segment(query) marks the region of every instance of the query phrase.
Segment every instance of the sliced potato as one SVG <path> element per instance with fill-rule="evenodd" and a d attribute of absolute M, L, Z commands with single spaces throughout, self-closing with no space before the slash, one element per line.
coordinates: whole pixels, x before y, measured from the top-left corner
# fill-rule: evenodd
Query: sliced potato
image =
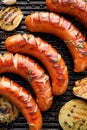
<path fill-rule="evenodd" d="M 59 122 L 61 126 L 63 129 L 64 130 L 87 130 L 87 103 L 81 100 L 77 99 L 72 99 L 72 100 L 68 102 L 60 109 L 59 116 L 58 115 Z"/>
<path fill-rule="evenodd" d="M 2 29 L 6 31 L 12 31 L 16 28 L 17 28 L 21 21 L 23 17 L 22 11 L 18 8 L 16 7 L 9 7 L 2 9 L 0 12 L 0 25 L 1 29 Z"/>
<path fill-rule="evenodd" d="M 73 91 L 74 95 L 75 95 L 82 98 L 87 99 L 87 77 L 83 78 L 81 80 L 77 80 L 75 83 L 74 88 L 73 86 Z"/>

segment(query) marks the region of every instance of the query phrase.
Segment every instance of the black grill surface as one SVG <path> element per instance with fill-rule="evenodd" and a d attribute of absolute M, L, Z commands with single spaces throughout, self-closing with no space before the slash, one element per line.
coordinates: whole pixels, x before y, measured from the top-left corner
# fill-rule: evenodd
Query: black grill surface
<path fill-rule="evenodd" d="M 73 95 L 72 90 L 72 88 L 74 84 L 75 81 L 84 77 L 87 73 L 87 71 L 86 71 L 82 73 L 77 73 L 73 72 L 73 63 L 72 58 L 65 44 L 60 39 L 55 36 L 49 34 L 39 33 L 33 33 L 36 36 L 38 36 L 42 38 L 47 41 L 55 47 L 62 56 L 64 59 L 68 67 L 69 75 L 69 82 L 68 89 L 64 95 L 57 97 L 56 95 L 54 98 L 53 104 L 51 108 L 47 111 L 46 112 L 42 112 L 43 120 L 43 126 L 42 130 L 62 130 L 58 122 L 58 115 L 59 111 L 63 104 L 70 100 L 74 98 L 77 98 Z M 6 32 L 0 29 L 0 52 L 2 55 L 5 51 L 6 53 L 6 47 L 5 49 L 4 42 L 5 40 L 8 36 L 19 33 L 30 33 L 26 28 L 24 24 L 25 17 L 29 14 L 36 11 L 40 12 L 45 11 L 49 11 L 46 6 L 45 1 L 46 0 L 29 0 L 31 1 L 23 0 L 18 0 L 16 4 L 14 6 L 21 8 L 22 11 L 24 15 L 23 19 L 19 27 L 14 31 L 10 32 Z M 18 119 L 14 122 L 13 123 L 6 126 L 0 125 L 0 128 L 2 128 L 6 130 L 27 130 L 29 129 L 27 124 L 26 120 L 20 112 L 20 115 Z M 4 75 L 13 80 L 17 82 L 26 88 L 31 91 L 32 95 L 35 96 L 31 88 L 27 82 L 22 78 L 17 75 L 9 73 L 10 74 L 1 74 L 0 76 L 2 76 Z M 86 29 L 80 23 L 77 19 L 71 16 L 60 14 L 71 21 L 83 34 L 84 35 L 86 36 Z M 7 7 L 7 6 L 0 2 L 0 9 Z M 36 61 L 37 62 L 39 61 L 33 57 Z M 40 64 L 42 65 L 41 62 Z"/>

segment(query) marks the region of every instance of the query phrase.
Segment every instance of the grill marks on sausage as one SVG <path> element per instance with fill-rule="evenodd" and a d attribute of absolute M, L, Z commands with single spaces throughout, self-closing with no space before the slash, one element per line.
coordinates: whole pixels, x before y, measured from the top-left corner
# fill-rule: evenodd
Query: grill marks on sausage
<path fill-rule="evenodd" d="M 3 78 L 0 78 L 0 91 L 1 89 L 0 94 L 4 96 L 5 96 L 12 102 L 17 106 L 24 115 L 26 119 L 29 124 L 30 130 L 38 130 L 36 129 L 40 130 L 42 126 L 42 117 L 39 109 L 36 103 L 32 97 L 29 91 L 28 91 L 24 88 L 22 87 L 18 84 L 12 81 L 5 77 L 1 77 Z M 26 98 L 28 102 L 24 103 L 25 101 Z M 31 124 L 33 124 L 32 128 L 31 125 Z M 20 98 L 20 94 L 21 92 L 21 96 Z M 8 95 L 10 96 L 7 96 Z"/>
<path fill-rule="evenodd" d="M 52 90 L 50 89 L 51 90 L 47 93 L 46 93 L 49 87 L 50 88 L 51 88 L 49 78 L 49 76 L 45 74 L 43 69 L 36 63 L 28 57 L 22 56 L 24 55 L 17 54 L 13 55 L 12 53 L 6 53 L 3 55 L 0 54 L 0 65 L 1 69 L 0 73 L 7 72 L 11 72 L 16 73 L 20 75 L 26 79 L 31 85 L 36 95 L 37 101 L 38 99 L 38 104 L 41 110 L 44 111 L 48 110 L 51 107 L 53 99 Z M 22 90 L 23 89 L 20 89 L 19 94 L 19 98 L 22 98 L 23 97 Z M 25 103 L 29 102 L 30 98 L 26 97 L 24 101 L 24 103 Z M 45 94 L 45 97 L 42 96 Z M 29 79 L 32 78 L 32 80 Z M 29 71 L 30 73 L 27 72 Z M 50 99 L 52 100 L 47 100 Z"/>
<path fill-rule="evenodd" d="M 43 21 L 48 22 L 51 24 L 56 24 L 56 28 L 58 25 L 58 28 L 64 29 L 68 31 L 73 38 L 74 36 L 74 40 L 72 41 L 73 40 L 65 41 L 65 43 L 71 44 L 76 47 L 76 53 L 77 51 L 81 54 L 80 55 L 86 56 L 86 50 L 87 52 L 85 45 L 86 44 L 84 36 L 82 36 L 81 32 L 75 28 L 72 24 L 72 23 L 69 22 L 62 17 L 58 16 L 60 15 L 54 15 L 53 13 L 49 13 L 48 12 L 44 13 L 37 13 L 35 16 L 35 13 L 31 15 L 31 19 L 36 20 L 34 19 L 38 19 L 40 23 L 45 22 Z M 82 51 L 80 50 L 83 49 Z M 36 16 L 38 17 L 35 17 Z"/>
<path fill-rule="evenodd" d="M 50 44 L 44 44 L 44 42 L 41 43 L 41 39 L 40 38 L 36 38 L 32 35 L 23 34 L 22 36 L 26 43 L 26 41 L 27 41 L 27 44 L 32 44 L 32 50 L 34 47 L 39 49 L 39 52 L 43 53 L 43 55 L 44 53 L 46 57 L 49 62 L 53 63 L 53 68 L 57 70 L 55 70 L 57 76 L 57 74 L 58 74 L 57 78 L 59 79 L 57 80 L 61 80 L 63 82 L 67 79 L 63 79 L 66 77 L 62 76 L 65 74 L 63 73 L 66 73 L 67 69 L 65 69 L 66 71 L 64 71 L 65 66 L 64 64 L 62 65 L 60 65 L 60 61 L 62 57 L 61 56 L 59 53 L 57 53 L 56 49 L 54 52 L 54 50 Z M 49 17 L 47 19 L 51 20 L 50 19 L 50 17 L 48 14 Z M 41 16 L 39 13 L 39 18 Z M 61 77 L 62 78 L 58 78 L 59 77 L 60 77 L 61 74 Z M 55 67 L 56 64 L 57 67 Z M 61 68 L 58 67 L 59 65 L 60 67 Z M 45 16 L 44 19 L 45 21 Z M 28 39 L 26 40 L 24 39 Z M 60 72 L 61 69 L 61 73 Z"/>
<path fill-rule="evenodd" d="M 44 12 L 34 12 L 36 13 L 32 13 L 32 14 L 27 16 L 25 20 L 25 24 L 28 30 L 32 31 L 33 32 L 40 32 L 49 33 L 55 35 L 64 41 L 65 41 L 66 45 L 68 46 L 69 50 L 71 53 L 74 63 L 74 71 L 77 72 L 81 72 L 87 69 L 87 54 L 86 56 L 87 48 L 87 44 L 85 38 L 79 31 L 76 27 L 67 20 L 54 13 Z M 49 18 L 48 19 L 48 14 L 51 17 Z M 46 20 L 43 20 L 43 18 L 44 16 L 45 17 L 44 19 Z M 37 25 L 37 29 L 36 27 Z"/>
<path fill-rule="evenodd" d="M 32 44 L 32 49 L 33 49 L 33 47 L 35 47 L 38 48 L 41 53 L 44 53 L 50 62 L 53 62 L 54 63 L 54 67 L 55 67 L 55 63 L 58 66 L 57 64 L 59 64 L 60 60 L 61 60 L 61 55 L 59 53 L 57 53 L 57 51 L 54 51 L 54 49 L 53 50 L 50 44 L 44 44 L 43 41 L 41 45 L 41 39 L 40 38 L 36 38 L 33 35 L 27 35 L 27 34 L 22 35 L 23 38 L 28 40 L 26 40 L 29 45 L 31 43 Z M 32 43 L 30 41 L 34 41 L 34 42 L 32 42 Z M 63 66 L 60 66 L 60 68 Z M 64 74 L 61 72 L 61 74 Z M 24 37 L 25 37 L 25 38 Z M 32 40 L 31 40 L 32 39 Z M 52 50 L 52 51 L 51 50 Z M 60 73 L 60 72 L 59 73 Z"/>
<path fill-rule="evenodd" d="M 87 6 L 85 0 L 80 0 L 82 1 L 76 0 L 51 0 L 53 4 L 58 4 L 66 6 L 68 5 L 66 4 L 71 5 L 72 3 L 72 7 L 70 6 L 71 9 L 75 9 L 73 8 L 78 7 L 81 9 L 85 11 L 87 11 Z M 48 1 L 49 0 L 47 0 L 47 1 Z"/>
<path fill-rule="evenodd" d="M 60 95 L 62 94 L 66 91 L 68 84 L 68 73 L 67 66 L 66 66 L 64 61 L 60 54 L 58 53 L 56 49 L 51 46 L 51 44 L 49 44 L 45 41 L 38 37 L 34 37 L 34 35 L 28 34 L 18 34 L 7 38 L 5 44 L 8 51 L 15 53 L 23 53 L 28 54 L 34 56 L 42 62 L 47 69 L 52 81 L 52 89 L 54 88 L 56 92 L 55 96 L 56 95 Z M 46 83 L 48 80 L 48 76 L 46 75 L 44 76 L 43 76 L 39 79 L 36 80 L 37 83 L 39 83 L 43 82 L 43 84 L 47 84 Z M 37 17 L 36 20 L 38 17 L 42 17 L 43 16 L 39 16 L 37 12 L 36 17 Z M 46 19 L 44 14 L 44 20 L 51 19 L 50 17 Z M 52 98 L 51 96 L 49 101 L 49 98 L 48 100 L 49 102 Z M 61 77 L 61 79 L 60 79 L 56 77 Z M 55 86 L 57 88 L 57 92 L 55 88 Z M 38 87 L 37 90 L 38 92 Z M 48 12 L 47 14 L 49 14 Z M 61 74 L 60 72 L 61 70 Z M 47 88 L 46 90 L 48 90 Z M 61 90 L 62 88 L 62 92 Z"/>
<path fill-rule="evenodd" d="M 48 8 L 50 11 L 59 13 L 70 14 L 71 16 L 75 16 L 78 20 L 79 18 L 79 20 L 87 29 L 87 18 L 86 20 L 87 14 L 87 1 L 83 0 L 46 0 L 46 4 Z"/>

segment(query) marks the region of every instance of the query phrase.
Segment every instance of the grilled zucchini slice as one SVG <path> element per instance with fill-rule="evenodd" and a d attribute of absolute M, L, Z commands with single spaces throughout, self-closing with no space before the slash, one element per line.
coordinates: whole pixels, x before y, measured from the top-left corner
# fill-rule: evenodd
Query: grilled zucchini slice
<path fill-rule="evenodd" d="M 19 109 L 5 98 L 4 97 L 0 97 L 0 123 L 3 124 L 8 124 L 17 119 L 19 115 Z"/>
<path fill-rule="evenodd" d="M 22 21 L 23 15 L 21 10 L 19 9 L 21 8 L 13 7 L 7 7 L 3 9 L 0 11 L 0 25 L 1 29 L 5 30 L 6 31 L 12 31 L 16 28 L 17 28 L 21 21 Z"/>
<path fill-rule="evenodd" d="M 87 130 L 87 103 L 82 100 L 76 99 L 72 99 L 72 100 L 68 102 L 64 105 L 62 107 L 60 110 L 59 115 L 58 117 L 59 121 L 60 124 L 63 129 L 64 130 Z"/>

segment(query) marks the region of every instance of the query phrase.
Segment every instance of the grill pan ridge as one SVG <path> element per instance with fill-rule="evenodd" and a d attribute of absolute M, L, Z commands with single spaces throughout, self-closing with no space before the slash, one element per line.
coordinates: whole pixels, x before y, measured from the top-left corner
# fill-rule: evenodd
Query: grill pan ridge
<path fill-rule="evenodd" d="M 87 71 L 85 71 L 82 73 L 77 73 L 73 72 L 73 63 L 72 58 L 69 52 L 67 47 L 66 46 L 63 41 L 58 38 L 57 37 L 50 34 L 38 33 L 33 33 L 36 36 L 38 36 L 45 40 L 49 43 L 53 45 L 58 51 L 61 54 L 65 61 L 67 66 L 68 66 L 69 76 L 69 82 L 68 89 L 64 95 L 57 97 L 56 95 L 54 98 L 53 104 L 51 108 L 47 111 L 46 112 L 42 112 L 43 120 L 43 126 L 42 130 L 62 130 L 58 122 L 58 113 L 63 104 L 70 100 L 74 98 L 77 98 L 73 95 L 72 90 L 72 88 L 74 84 L 75 81 L 84 77 L 87 73 Z M 19 7 L 22 11 L 24 16 L 22 21 L 18 28 L 14 31 L 10 32 L 6 32 L 0 29 L 0 53 L 2 54 L 7 51 L 4 44 L 5 39 L 9 36 L 14 34 L 21 33 L 30 33 L 26 28 L 24 24 L 25 17 L 33 12 L 38 11 L 38 12 L 49 11 L 46 6 L 45 0 L 40 0 L 42 1 L 36 0 L 29 0 L 31 1 L 25 0 L 18 0 L 16 4 L 13 6 Z M 1 124 L 0 127 L 1 128 L 3 127 L 4 130 L 28 130 L 28 126 L 26 121 L 22 114 L 20 112 L 20 115 L 18 119 L 14 122 L 13 123 L 6 126 L 5 126 Z M 17 75 L 13 74 L 10 73 L 9 75 L 5 73 L 6 74 L 0 74 L 0 76 L 6 76 L 11 79 L 17 82 L 26 88 L 31 92 L 33 96 L 35 96 L 32 90 L 32 89 L 26 81 L 21 77 Z M 86 30 L 80 22 L 75 18 L 71 16 L 60 14 L 63 16 L 67 19 L 71 21 L 85 36 L 87 36 L 86 31 Z M 6 5 L 4 5 L 0 0 L 0 10 L 6 7 Z M 39 61 L 33 57 L 31 58 L 35 59 L 39 64 Z M 41 62 L 40 64 L 42 65 Z"/>

